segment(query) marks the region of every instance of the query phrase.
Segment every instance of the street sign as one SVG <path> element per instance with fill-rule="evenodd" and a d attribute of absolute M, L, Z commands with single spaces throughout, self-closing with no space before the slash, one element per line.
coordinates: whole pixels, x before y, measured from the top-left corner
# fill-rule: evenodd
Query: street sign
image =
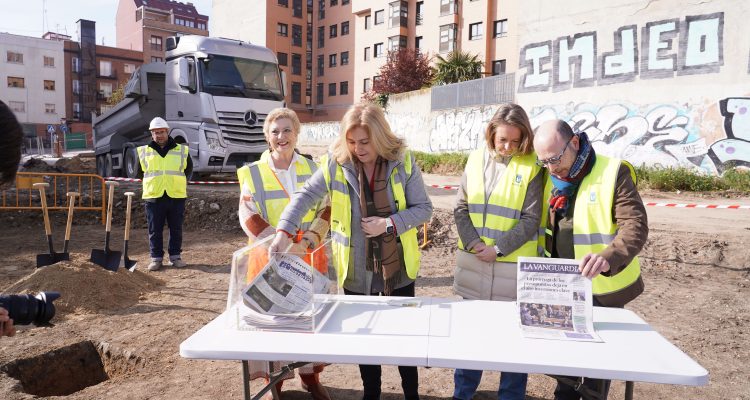
<path fill-rule="evenodd" d="M 59 127 L 61 132 L 64 134 L 67 134 L 68 132 L 68 128 L 67 124 L 61 124 Z"/>
<path fill-rule="evenodd" d="M 47 126 L 47 133 L 51 135 L 55 133 L 56 130 L 54 125 L 50 124 L 48 125 Z"/>

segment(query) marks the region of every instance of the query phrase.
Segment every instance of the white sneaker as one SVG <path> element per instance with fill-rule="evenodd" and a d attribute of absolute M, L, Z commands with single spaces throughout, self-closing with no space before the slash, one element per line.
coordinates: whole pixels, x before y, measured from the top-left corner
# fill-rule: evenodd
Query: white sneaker
<path fill-rule="evenodd" d="M 162 266 L 162 261 L 160 260 L 152 260 L 148 266 L 149 267 L 147 267 L 149 271 L 155 271 L 159 270 Z"/>
<path fill-rule="evenodd" d="M 176 259 L 171 261 L 173 267 L 178 268 L 182 268 L 186 266 L 187 265 L 183 260 L 179 259 Z"/>

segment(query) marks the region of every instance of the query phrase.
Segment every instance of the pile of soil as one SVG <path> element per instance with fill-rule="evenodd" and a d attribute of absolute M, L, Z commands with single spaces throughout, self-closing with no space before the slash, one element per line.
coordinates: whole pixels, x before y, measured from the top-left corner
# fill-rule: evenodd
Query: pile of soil
<path fill-rule="evenodd" d="M 42 291 L 58 291 L 62 296 L 54 302 L 57 311 L 56 318 L 64 317 L 68 314 L 99 314 L 127 308 L 136 304 L 146 293 L 157 290 L 165 284 L 162 280 L 137 270 L 133 272 L 121 268 L 116 272 L 109 271 L 90 262 L 86 256 L 79 254 L 71 254 L 71 260 L 36 269 L 30 274 L 5 289 L 5 293 L 36 293 Z"/>
<path fill-rule="evenodd" d="M 433 247 L 440 247 L 445 246 L 455 248 L 458 238 L 453 212 L 450 210 L 434 209 L 431 219 L 428 224 L 427 240 L 430 242 L 426 248 Z M 420 243 L 422 243 L 423 237 L 422 228 L 420 228 L 419 233 Z"/>
<path fill-rule="evenodd" d="M 24 172 L 60 172 L 58 169 L 48 164 L 44 160 L 37 158 L 29 158 L 19 169 L 19 171 Z"/>
<path fill-rule="evenodd" d="M 96 174 L 96 161 L 94 157 L 81 157 L 79 154 L 71 158 L 60 158 L 55 164 L 55 168 L 61 172 L 65 173 L 88 174 Z"/>

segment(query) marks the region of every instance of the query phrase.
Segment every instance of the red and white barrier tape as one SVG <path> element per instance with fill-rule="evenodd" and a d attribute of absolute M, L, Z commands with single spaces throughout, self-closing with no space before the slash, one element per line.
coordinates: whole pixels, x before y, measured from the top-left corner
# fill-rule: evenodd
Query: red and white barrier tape
<path fill-rule="evenodd" d="M 209 185 L 222 184 L 238 184 L 238 181 L 188 181 L 189 184 L 205 184 Z M 143 179 L 134 178 L 112 177 L 106 177 L 105 180 L 119 181 L 128 182 L 141 182 Z"/>
<path fill-rule="evenodd" d="M 426 185 L 430 187 L 443 189 L 450 190 L 458 190 L 458 186 L 444 185 Z"/>
<path fill-rule="evenodd" d="M 750 205 L 726 205 L 704 204 L 699 204 L 689 203 L 685 204 L 673 203 L 665 203 L 649 202 L 644 204 L 647 206 L 662 207 L 685 208 L 693 208 L 716 209 L 750 209 Z"/>

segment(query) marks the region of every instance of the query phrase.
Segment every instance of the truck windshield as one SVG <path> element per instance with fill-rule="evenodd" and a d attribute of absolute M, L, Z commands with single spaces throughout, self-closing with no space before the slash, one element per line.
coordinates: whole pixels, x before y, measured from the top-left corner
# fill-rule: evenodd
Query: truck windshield
<path fill-rule="evenodd" d="M 277 65 L 273 63 L 262 61 L 214 55 L 208 58 L 202 59 L 199 65 L 200 72 L 202 79 L 202 91 L 219 96 L 243 97 L 279 101 L 284 100 L 281 88 L 281 82 Z"/>

